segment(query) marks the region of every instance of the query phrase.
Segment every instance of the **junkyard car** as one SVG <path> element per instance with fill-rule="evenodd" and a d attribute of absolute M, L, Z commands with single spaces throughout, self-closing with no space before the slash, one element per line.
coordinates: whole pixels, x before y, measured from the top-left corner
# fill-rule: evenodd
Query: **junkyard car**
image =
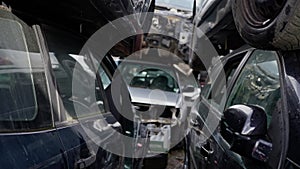
<path fill-rule="evenodd" d="M 165 125 L 170 125 L 170 127 L 178 127 L 184 130 L 186 123 L 187 117 L 194 101 L 199 97 L 200 90 L 196 81 L 193 76 L 192 71 L 186 64 L 180 63 L 180 59 L 172 61 L 172 59 L 161 59 L 165 61 L 156 62 L 160 59 L 158 56 L 152 56 L 150 60 L 146 57 L 138 58 L 127 58 L 122 61 L 118 68 L 128 86 L 131 98 L 131 101 L 141 119 L 141 123 L 148 124 L 160 124 L 156 127 L 162 127 Z M 171 134 L 173 142 L 169 143 L 172 145 L 179 139 L 177 134 Z"/>
<path fill-rule="evenodd" d="M 216 81 L 207 86 L 209 88 L 202 93 L 201 100 L 197 109 L 193 110 L 192 114 L 198 116 L 191 121 L 192 129 L 190 133 L 190 163 L 191 168 L 218 168 L 222 169 L 231 168 L 245 168 L 249 169 L 268 168 L 279 168 L 292 169 L 299 168 L 300 158 L 298 149 L 299 135 L 299 92 L 299 77 L 300 73 L 297 65 L 299 64 L 299 51 L 287 52 L 284 53 L 273 51 L 262 50 L 246 47 L 225 57 L 222 64 L 216 65 L 213 70 L 217 71 L 221 68 L 224 68 L 225 76 L 219 75 L 218 80 L 225 78 L 228 85 L 221 85 Z M 211 125 L 214 120 L 218 122 L 216 127 Z"/>
<path fill-rule="evenodd" d="M 1 168 L 120 168 L 124 167 L 124 158 L 107 151 L 107 147 L 117 147 L 123 152 L 124 146 L 120 137 L 110 138 L 115 133 L 124 133 L 116 116 L 119 112 L 112 112 L 105 94 L 105 78 L 101 70 L 107 68 L 109 60 L 104 59 L 100 68 L 94 66 L 90 61 L 96 61 L 88 55 L 79 55 L 80 51 L 87 39 L 98 29 L 110 21 L 93 4 L 97 1 L 84 1 L 34 1 L 26 2 L 25 1 L 5 1 L 6 6 L 0 6 L 0 69 L 1 111 L 0 109 L 1 146 L 0 150 L 3 155 L 0 160 Z M 133 12 L 125 9 L 122 13 Z M 115 15 L 120 16 L 117 12 L 110 11 Z M 133 45 L 127 48 L 132 51 Z M 126 26 L 134 26 L 133 23 Z M 88 91 L 92 89 L 92 94 Z"/>

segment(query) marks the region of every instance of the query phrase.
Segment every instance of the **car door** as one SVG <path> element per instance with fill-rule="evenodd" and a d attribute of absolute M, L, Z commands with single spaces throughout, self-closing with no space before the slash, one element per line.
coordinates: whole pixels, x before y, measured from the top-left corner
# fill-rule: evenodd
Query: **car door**
<path fill-rule="evenodd" d="M 47 79 L 49 78 L 49 71 L 45 65 L 44 57 L 39 46 L 43 45 L 35 32 L 39 29 L 36 25 L 33 29 L 13 14 L 7 9 L 1 6 L 0 11 L 0 101 L 0 151 L 1 155 L 0 162 L 0 168 L 6 169 L 39 168 L 67 168 L 66 157 L 64 153 L 64 149 L 54 125 L 52 102 L 52 96 Z"/>
<path fill-rule="evenodd" d="M 248 47 L 241 50 L 228 56 L 225 56 L 221 63 L 212 67 L 212 71 L 210 75 L 216 74 L 213 72 L 220 72 L 220 69 L 224 69 L 224 74 L 218 76 L 213 83 L 210 79 L 207 80 L 207 84 L 202 88 L 201 95 L 201 99 L 196 106 L 192 108 L 190 122 L 191 126 L 191 130 L 189 136 L 188 135 L 190 141 L 189 146 L 190 150 L 188 151 L 193 153 L 190 156 L 190 161 L 192 168 L 221 168 L 225 166 L 228 160 L 224 154 L 225 154 L 222 143 L 220 143 L 218 137 L 214 131 L 218 124 L 218 122 L 221 116 L 222 106 L 225 102 L 226 98 L 226 90 L 227 85 L 220 82 L 230 83 L 234 74 L 244 58 L 248 56 L 253 49 Z M 214 122 L 209 121 L 213 120 Z"/>
<path fill-rule="evenodd" d="M 255 50 L 250 56 L 247 60 L 245 64 L 242 68 L 238 73 L 237 77 L 232 86 L 228 95 L 225 108 L 235 105 L 239 104 L 250 105 L 257 105 L 261 107 L 265 110 L 267 118 L 267 135 L 268 139 L 273 145 L 272 150 L 270 154 L 269 160 L 265 163 L 260 162 L 251 158 L 241 157 L 242 161 L 246 168 L 250 169 L 255 168 L 277 168 L 279 164 L 283 146 L 283 139 L 282 135 L 277 133 L 284 128 L 281 115 L 283 111 L 283 106 L 281 96 L 281 70 L 277 52 L 271 51 Z"/>
<path fill-rule="evenodd" d="M 122 150 L 122 141 L 119 137 L 115 137 L 120 129 L 121 126 L 107 108 L 107 103 L 100 77 L 96 70 L 99 68 L 95 67 L 94 61 L 88 56 L 79 55 L 79 51 L 83 45 L 84 41 L 80 36 L 69 33 L 49 26 L 43 25 L 43 31 L 45 35 L 49 49 L 49 54 L 57 91 L 57 99 L 58 105 L 56 117 L 56 124 L 58 132 L 68 156 L 68 168 L 119 168 L 122 164 L 122 158 L 110 152 L 109 148 L 114 147 Z"/>
<path fill-rule="evenodd" d="M 225 109 L 233 105 L 239 104 L 252 105 L 258 105 L 262 107 L 266 110 L 268 119 L 268 135 L 274 146 L 268 163 L 264 163 L 251 159 L 243 157 L 230 150 L 230 144 L 221 136 L 219 127 L 212 131 L 211 137 L 206 139 L 208 140 L 199 146 L 200 154 L 205 155 L 202 159 L 203 163 L 206 168 L 265 168 L 275 168 L 278 164 L 282 146 L 280 142 L 282 138 L 278 137 L 275 133 L 283 127 L 279 125 L 282 120 L 279 115 L 281 111 L 280 77 L 277 55 L 275 52 L 269 51 L 254 50 L 249 56 L 245 57 L 233 75 L 228 89 L 228 96 L 218 101 L 219 95 L 220 92 L 216 92 L 217 96 L 211 98 L 217 98 L 216 100 L 212 100 L 206 103 L 208 105 L 213 107 L 209 108 L 208 106 L 204 106 L 199 110 L 211 109 L 210 115 L 213 115 L 210 120 L 214 119 L 218 120 L 222 117 L 223 109 L 216 107 L 225 103 Z M 203 131 L 211 129 L 207 127 L 211 121 L 207 121 L 204 125 Z M 199 114 L 206 117 L 206 114 Z M 204 99 L 201 103 L 205 103 Z M 215 88 L 218 90 L 219 87 Z"/>

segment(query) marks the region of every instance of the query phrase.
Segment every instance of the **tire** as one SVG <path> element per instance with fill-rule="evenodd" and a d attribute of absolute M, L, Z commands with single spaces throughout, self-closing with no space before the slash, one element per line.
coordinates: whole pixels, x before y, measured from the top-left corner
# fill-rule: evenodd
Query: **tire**
<path fill-rule="evenodd" d="M 232 5 L 232 10 L 235 23 L 238 31 L 245 42 L 252 46 L 260 49 L 283 50 L 294 50 L 300 48 L 300 0 L 233 0 Z"/>

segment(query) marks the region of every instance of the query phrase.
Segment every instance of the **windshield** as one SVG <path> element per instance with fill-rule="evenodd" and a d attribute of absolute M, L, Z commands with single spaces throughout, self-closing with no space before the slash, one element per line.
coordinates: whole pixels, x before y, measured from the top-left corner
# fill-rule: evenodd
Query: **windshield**
<path fill-rule="evenodd" d="M 125 80 L 130 87 L 149 89 L 153 90 L 156 89 L 169 92 L 175 92 L 175 93 L 179 92 L 179 88 L 177 83 L 175 79 L 175 72 L 170 69 L 153 65 L 142 64 L 138 63 L 128 63 L 124 62 L 120 65 L 120 69 Z"/>
<path fill-rule="evenodd" d="M 169 8 L 173 8 L 182 10 L 191 11 L 193 10 L 193 4 L 194 0 L 156 0 L 156 4 L 157 6 L 161 6 Z"/>

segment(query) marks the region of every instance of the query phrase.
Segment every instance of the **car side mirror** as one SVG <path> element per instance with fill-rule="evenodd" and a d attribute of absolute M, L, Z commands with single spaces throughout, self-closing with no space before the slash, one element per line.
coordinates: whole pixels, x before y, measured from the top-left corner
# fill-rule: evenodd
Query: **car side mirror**
<path fill-rule="evenodd" d="M 182 90 L 183 93 L 191 93 L 195 92 L 195 87 L 191 85 L 186 85 L 188 86 L 184 86 Z"/>
<path fill-rule="evenodd" d="M 237 153 L 242 156 L 252 158 L 261 161 L 266 162 L 269 158 L 270 153 L 272 149 L 272 143 L 268 142 L 266 137 L 267 133 L 267 118 L 265 110 L 261 107 L 254 105 L 234 105 L 225 110 L 222 119 L 221 118 L 220 132 L 223 137 L 229 144 L 231 150 Z"/>

